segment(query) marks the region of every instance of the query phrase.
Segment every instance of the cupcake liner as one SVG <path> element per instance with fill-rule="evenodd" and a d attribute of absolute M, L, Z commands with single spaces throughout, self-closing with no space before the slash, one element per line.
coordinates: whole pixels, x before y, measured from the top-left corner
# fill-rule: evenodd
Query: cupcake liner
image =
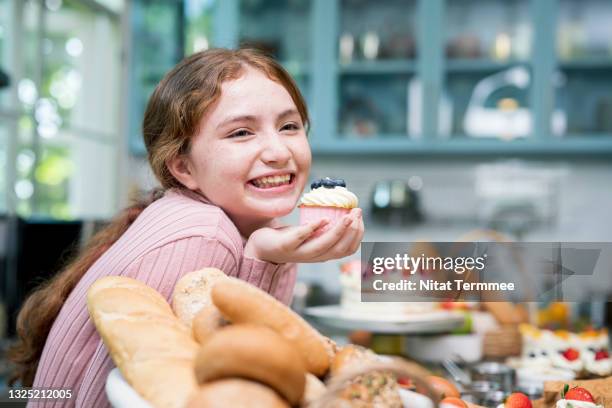
<path fill-rule="evenodd" d="M 349 213 L 351 209 L 335 207 L 302 206 L 300 209 L 300 226 L 312 222 L 316 222 L 324 218 L 330 219 L 330 222 L 322 228 L 319 228 L 313 235 L 313 237 L 318 236 L 329 229 L 345 215 Z"/>

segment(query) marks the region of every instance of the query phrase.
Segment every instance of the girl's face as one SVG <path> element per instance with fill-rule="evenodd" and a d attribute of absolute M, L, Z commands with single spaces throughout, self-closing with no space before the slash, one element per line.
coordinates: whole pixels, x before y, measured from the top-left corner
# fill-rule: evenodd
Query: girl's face
<path fill-rule="evenodd" d="M 243 229 L 259 226 L 273 218 L 286 215 L 293 210 L 307 181 L 311 162 L 311 154 L 303 122 L 291 97 L 282 85 L 269 79 L 266 75 L 255 69 L 247 68 L 241 78 L 223 83 L 220 98 L 203 118 L 197 134 L 191 141 L 191 148 L 186 158 L 188 174 L 187 180 L 181 180 L 188 188 L 199 191 L 214 204 L 222 208 L 244 233 Z"/>

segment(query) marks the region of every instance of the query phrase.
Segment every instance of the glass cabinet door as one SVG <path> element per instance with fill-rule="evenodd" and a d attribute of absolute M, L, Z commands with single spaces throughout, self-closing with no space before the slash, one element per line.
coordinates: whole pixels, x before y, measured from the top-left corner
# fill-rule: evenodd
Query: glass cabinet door
<path fill-rule="evenodd" d="M 238 37 L 240 45 L 258 48 L 274 56 L 294 78 L 308 103 L 312 103 L 311 99 L 309 71 L 311 43 L 310 39 L 312 6 L 312 0 L 240 0 L 239 29 Z"/>
<path fill-rule="evenodd" d="M 417 9 L 415 0 L 381 0 L 376 2 L 361 0 L 341 0 L 340 5 L 340 22 L 337 40 L 339 101 L 338 118 L 338 130 L 342 137 L 352 139 L 363 139 L 375 137 L 393 138 L 419 135 L 420 112 L 416 110 L 420 105 L 420 85 L 417 80 L 415 59 L 417 55 L 416 22 Z"/>
<path fill-rule="evenodd" d="M 132 54 L 130 58 L 130 124 L 130 145 L 133 152 L 143 154 L 145 150 L 141 132 L 141 123 L 147 102 L 155 87 L 162 78 L 183 56 L 184 52 L 185 20 L 183 2 L 176 0 L 136 0 L 132 2 L 130 15 Z"/>
<path fill-rule="evenodd" d="M 567 115 L 567 125 L 563 135 L 570 136 L 591 136 L 612 135 L 612 3 L 608 0 L 560 0 L 558 4 L 556 36 L 556 47 L 560 70 L 557 76 L 559 85 L 556 94 L 556 107 Z"/>
<path fill-rule="evenodd" d="M 531 136 L 533 121 L 529 98 L 532 79 L 530 60 L 533 28 L 529 10 L 529 0 L 510 0 L 502 1 L 480 0 L 446 0 L 442 24 L 445 31 L 445 59 L 444 85 L 440 101 L 438 134 L 442 137 L 498 138 L 509 139 Z"/>

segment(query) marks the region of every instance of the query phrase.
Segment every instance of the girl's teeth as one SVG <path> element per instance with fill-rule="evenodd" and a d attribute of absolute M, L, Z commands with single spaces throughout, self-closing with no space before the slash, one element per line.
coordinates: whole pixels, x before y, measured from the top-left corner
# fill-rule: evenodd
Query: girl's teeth
<path fill-rule="evenodd" d="M 290 182 L 291 176 L 289 175 L 285 175 L 283 176 L 276 176 L 264 177 L 254 180 L 253 184 L 261 188 L 267 188 L 279 186 Z"/>

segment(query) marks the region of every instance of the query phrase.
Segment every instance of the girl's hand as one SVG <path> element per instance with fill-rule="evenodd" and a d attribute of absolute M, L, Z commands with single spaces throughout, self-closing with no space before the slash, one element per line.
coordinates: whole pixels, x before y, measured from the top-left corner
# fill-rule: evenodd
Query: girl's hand
<path fill-rule="evenodd" d="M 319 262 L 346 257 L 356 252 L 363 238 L 364 228 L 361 209 L 356 208 L 346 215 L 333 226 L 318 236 L 311 238 L 312 234 L 318 229 L 323 227 L 330 222 L 326 219 L 305 225 L 276 228 L 261 228 L 252 233 L 246 244 L 244 254 L 245 256 L 273 263 L 304 263 Z"/>

